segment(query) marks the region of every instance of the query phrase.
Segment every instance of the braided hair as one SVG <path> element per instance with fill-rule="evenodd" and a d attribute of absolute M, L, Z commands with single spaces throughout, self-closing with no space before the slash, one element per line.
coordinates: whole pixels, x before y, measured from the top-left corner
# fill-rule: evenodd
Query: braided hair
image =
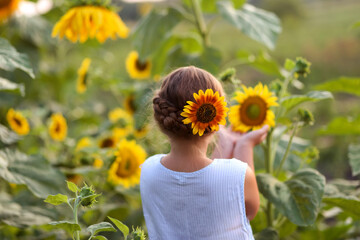
<path fill-rule="evenodd" d="M 222 87 L 219 81 L 212 75 L 208 72 L 199 68 L 192 66 L 179 68 L 172 72 L 164 78 L 161 87 L 155 95 L 153 99 L 154 118 L 162 131 L 166 134 L 173 137 L 189 137 L 193 136 L 191 126 L 191 124 L 185 124 L 181 121 L 185 118 L 180 115 L 182 113 L 187 101 L 194 101 L 193 93 L 197 93 L 200 89 L 204 91 L 207 89 L 213 89 L 214 92 L 217 91 L 224 96 Z M 209 128 L 204 134 L 211 132 Z"/>

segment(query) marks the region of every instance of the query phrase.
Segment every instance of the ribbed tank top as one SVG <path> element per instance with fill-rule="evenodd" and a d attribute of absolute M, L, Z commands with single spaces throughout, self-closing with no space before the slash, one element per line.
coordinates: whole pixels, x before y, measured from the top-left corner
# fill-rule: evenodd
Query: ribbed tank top
<path fill-rule="evenodd" d="M 209 165 L 195 172 L 178 172 L 170 170 L 161 164 L 160 160 L 166 154 L 158 154 L 147 159 L 142 165 L 140 187 L 144 215 L 150 240 L 243 240 L 254 239 L 249 221 L 246 216 L 244 196 L 244 183 L 247 164 L 236 159 L 216 159 Z"/>

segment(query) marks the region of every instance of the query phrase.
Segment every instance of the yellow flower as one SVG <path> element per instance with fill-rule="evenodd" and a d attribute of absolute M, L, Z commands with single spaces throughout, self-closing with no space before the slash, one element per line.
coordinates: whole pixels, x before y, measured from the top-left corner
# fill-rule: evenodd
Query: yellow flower
<path fill-rule="evenodd" d="M 226 124 L 226 116 L 228 109 L 226 106 L 227 103 L 224 100 L 224 96 L 220 97 L 218 92 L 214 93 L 212 89 L 207 89 L 204 94 L 203 90 L 199 90 L 198 94 L 194 93 L 193 95 L 196 102 L 187 101 L 188 105 L 185 105 L 181 116 L 186 117 L 183 121 L 184 124 L 192 124 L 193 133 L 195 136 L 198 132 L 201 137 L 207 128 L 209 131 L 215 131 L 219 130 L 219 124 L 224 125 Z"/>
<path fill-rule="evenodd" d="M 82 63 L 79 69 L 78 70 L 77 87 L 77 91 L 78 93 L 82 93 L 86 91 L 88 80 L 88 70 L 91 63 L 91 59 L 89 58 L 85 58 L 82 62 Z"/>
<path fill-rule="evenodd" d="M 135 51 L 131 51 L 126 60 L 126 69 L 131 78 L 138 79 L 144 79 L 149 77 L 151 72 L 151 62 L 147 60 L 145 62 L 141 62 L 139 58 L 138 53 Z"/>
<path fill-rule="evenodd" d="M 128 141 L 124 139 L 119 144 L 118 150 L 115 154 L 116 158 L 114 162 L 111 166 L 108 172 L 108 181 L 114 184 L 118 184 L 123 185 L 126 189 L 137 184 L 140 182 L 140 175 L 141 171 L 140 166 L 145 160 L 146 156 L 146 153 L 143 148 L 139 145 L 137 145 L 135 141 Z"/>
<path fill-rule="evenodd" d="M 113 123 L 115 123 L 119 121 L 122 121 L 122 124 L 125 126 L 132 123 L 132 118 L 130 114 L 126 111 L 124 109 L 118 108 L 116 108 L 109 112 L 108 116 L 109 120 Z"/>
<path fill-rule="evenodd" d="M 29 133 L 30 128 L 27 119 L 20 113 L 22 112 L 15 111 L 15 110 L 11 108 L 7 113 L 7 115 L 6 117 L 9 124 L 12 130 L 16 132 L 17 134 L 21 135 L 25 135 Z"/>
<path fill-rule="evenodd" d="M 118 14 L 104 7 L 87 5 L 85 6 L 80 6 L 74 7 L 68 10 L 66 14 L 57 22 L 53 29 L 52 33 L 52 37 L 59 35 L 60 38 L 67 37 L 70 41 L 75 42 L 79 40 L 82 44 L 84 42 L 89 38 L 96 38 L 101 44 L 108 38 L 116 39 L 116 35 L 122 38 L 126 38 L 129 34 L 129 30 L 126 26 L 121 19 Z"/>
<path fill-rule="evenodd" d="M 134 129 L 133 133 L 136 138 L 142 138 L 146 136 L 149 130 L 149 127 L 147 126 L 145 126 L 139 129 L 135 128 Z"/>
<path fill-rule="evenodd" d="M 103 164 L 104 164 L 102 159 L 98 156 L 96 156 L 93 163 L 93 167 L 97 169 L 98 169 L 102 168 Z"/>
<path fill-rule="evenodd" d="M 115 136 L 107 136 L 109 137 L 105 137 L 100 140 L 99 145 L 100 148 L 115 148 L 117 144 L 118 140 Z"/>
<path fill-rule="evenodd" d="M 129 114 L 133 115 L 136 110 L 135 99 L 135 95 L 133 94 L 128 95 L 125 99 L 124 104 L 125 111 L 126 110 Z"/>
<path fill-rule="evenodd" d="M 127 135 L 132 132 L 131 131 L 132 129 L 130 125 L 129 126 L 123 127 L 117 127 L 112 130 L 113 135 L 116 139 L 120 139 L 127 136 Z"/>
<path fill-rule="evenodd" d="M 20 1 L 22 0 L 0 0 L 0 23 L 11 16 L 17 9 Z"/>
<path fill-rule="evenodd" d="M 75 150 L 76 152 L 80 151 L 80 150 L 85 148 L 91 146 L 91 142 L 90 138 L 86 137 L 84 137 L 80 139 L 77 144 Z"/>
<path fill-rule="evenodd" d="M 275 116 L 273 112 L 269 109 L 272 106 L 278 106 L 277 102 L 277 97 L 272 95 L 267 86 L 263 86 L 260 82 L 255 88 L 243 86 L 243 92 L 237 91 L 234 99 L 240 104 L 230 107 L 229 120 L 233 126 L 234 131 L 246 132 L 252 129 L 253 130 L 259 129 L 266 124 L 270 126 L 270 127 L 275 126 Z"/>
<path fill-rule="evenodd" d="M 55 113 L 57 114 L 52 114 L 51 119 L 51 121 L 49 127 L 49 132 L 52 139 L 56 141 L 62 141 L 66 138 L 67 134 L 67 124 L 66 120 L 61 113 Z"/>

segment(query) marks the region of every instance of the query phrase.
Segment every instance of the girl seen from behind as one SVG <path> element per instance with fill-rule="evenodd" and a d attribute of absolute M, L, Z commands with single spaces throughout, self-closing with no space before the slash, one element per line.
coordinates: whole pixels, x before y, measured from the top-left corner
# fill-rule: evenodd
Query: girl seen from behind
<path fill-rule="evenodd" d="M 170 153 L 154 155 L 146 160 L 142 166 L 140 188 L 144 215 L 150 240 L 162 239 L 181 240 L 197 239 L 202 240 L 222 239 L 227 240 L 254 239 L 249 221 L 255 217 L 259 207 L 259 194 L 254 172 L 253 155 L 253 147 L 263 141 L 268 131 L 268 126 L 246 134 L 239 134 L 220 126 L 226 123 L 225 119 L 227 111 L 223 88 L 216 78 L 204 70 L 191 66 L 177 69 L 164 78 L 160 89 L 153 98 L 154 117 L 162 132 L 167 135 L 171 146 Z M 210 158 L 206 155 L 208 146 L 212 139 L 215 132 L 217 132 L 217 146 Z"/>

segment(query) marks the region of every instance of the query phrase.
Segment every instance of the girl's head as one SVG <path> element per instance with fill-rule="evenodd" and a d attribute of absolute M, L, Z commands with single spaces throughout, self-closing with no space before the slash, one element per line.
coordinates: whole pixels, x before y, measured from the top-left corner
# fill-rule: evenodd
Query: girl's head
<path fill-rule="evenodd" d="M 170 137 L 178 138 L 195 136 L 192 133 L 191 124 L 185 124 L 181 121 L 185 118 L 180 115 L 182 113 L 187 101 L 194 101 L 193 93 L 197 93 L 201 90 L 206 91 L 207 89 L 211 89 L 215 92 L 219 92 L 220 96 L 224 95 L 223 89 L 219 81 L 212 75 L 208 72 L 199 68 L 191 66 L 176 69 L 164 78 L 160 89 L 156 94 L 153 100 L 154 116 L 162 131 Z M 204 134 L 210 133 L 211 129 L 207 129 Z"/>

